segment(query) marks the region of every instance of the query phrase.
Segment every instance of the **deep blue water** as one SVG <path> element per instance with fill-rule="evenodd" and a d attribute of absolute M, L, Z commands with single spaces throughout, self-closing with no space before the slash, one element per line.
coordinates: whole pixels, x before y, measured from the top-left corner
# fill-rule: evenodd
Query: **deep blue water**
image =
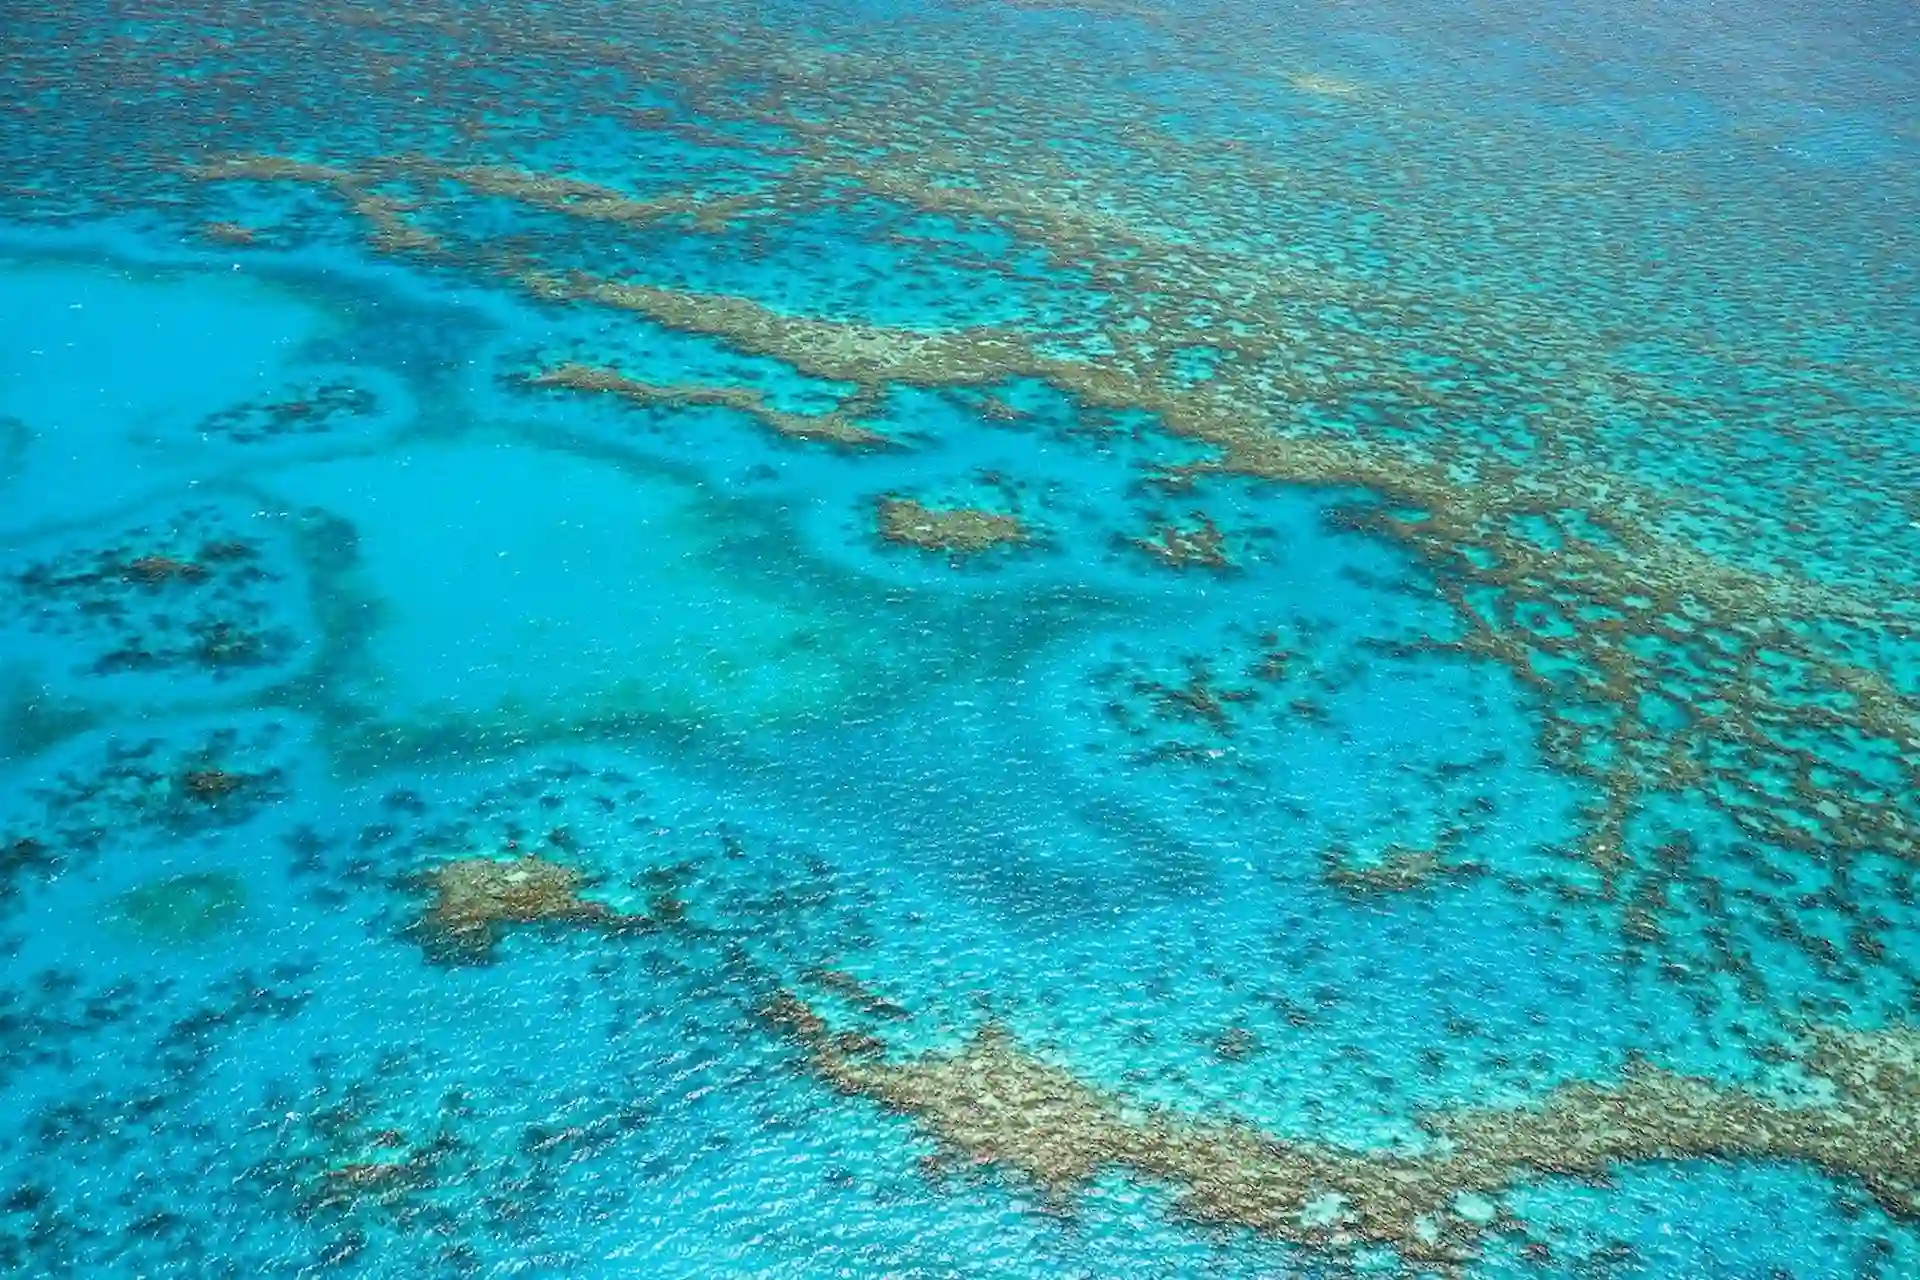
<path fill-rule="evenodd" d="M 786 3 L 82 3 L 0 5 L 0 546 L 0 1273 L 40 1276 L 1235 1276 L 1895 1277 L 1920 1275 L 1920 26 L 1905 5 L 1663 3 L 1278 5 L 1151 0 Z M 566 892 L 462 933 L 436 907 L 454 869 L 575 876 Z"/>

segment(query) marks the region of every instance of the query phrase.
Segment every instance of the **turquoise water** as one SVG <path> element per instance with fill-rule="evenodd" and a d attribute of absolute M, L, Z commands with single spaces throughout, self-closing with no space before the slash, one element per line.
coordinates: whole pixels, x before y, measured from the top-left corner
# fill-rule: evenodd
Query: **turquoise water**
<path fill-rule="evenodd" d="M 1902 1277 L 1920 1273 L 1920 24 L 1902 5 L 1502 4 L 1275 7 L 1186 1 L 241 4 L 12 6 L 0 34 L 0 553 L 0 1272 L 91 1276 Z"/>

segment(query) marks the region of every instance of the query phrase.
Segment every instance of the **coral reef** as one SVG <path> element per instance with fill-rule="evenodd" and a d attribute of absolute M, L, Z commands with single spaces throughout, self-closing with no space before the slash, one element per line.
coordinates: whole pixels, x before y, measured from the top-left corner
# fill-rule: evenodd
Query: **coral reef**
<path fill-rule="evenodd" d="M 878 534 L 887 541 L 926 550 L 972 555 L 1000 548 L 1019 546 L 1031 540 L 1033 534 L 1017 516 L 968 507 L 935 507 L 911 498 L 890 496 L 881 498 L 875 507 Z"/>
<path fill-rule="evenodd" d="M 1101 585 L 1218 600 L 1261 576 L 1256 512 L 1280 489 L 1319 502 L 1329 537 L 1401 566 L 1338 604 L 1385 610 L 1420 595 L 1433 625 L 1353 653 L 1351 664 L 1485 675 L 1530 723 L 1533 782 L 1578 829 L 1511 827 L 1518 854 L 1377 841 L 1442 820 L 1506 834 L 1489 797 L 1428 784 L 1482 768 L 1485 743 L 1394 776 L 1430 812 L 1369 826 L 1377 796 L 1349 796 L 1364 838 L 1318 833 L 1321 885 L 1295 886 L 1333 915 L 1435 923 L 1496 897 L 1596 942 L 1649 1007 L 1592 1015 L 1667 1063 L 1738 1065 L 1808 1019 L 1877 1027 L 1920 1012 L 1920 613 L 1916 550 L 1914 136 L 1872 43 L 1753 39 L 1752 14 L 1604 57 L 1605 5 L 1574 5 L 1544 28 L 1499 5 L 1423 29 L 1344 6 L 1306 6 L 1270 22 L 1216 0 L 979 0 L 905 9 L 558 0 L 532 8 L 339 0 L 269 16 L 252 0 L 128 14 L 84 0 L 0 32 L 26 127 L 4 141 L 6 211 L 59 233 L 94 222 L 245 271 L 321 266 L 328 303 L 403 272 L 418 296 L 504 290 L 561 351 L 635 333 L 635 369 L 564 362 L 495 387 L 744 416 L 792 445 L 703 440 L 666 463 L 735 476 L 786 468 L 796 491 L 894 495 L 849 517 L 885 539 L 962 557 L 1078 529 L 1052 506 L 952 507 L 922 463 L 972 465 L 982 421 L 994 452 L 1059 441 L 1118 497 L 1085 526 L 1112 532 Z M 1665 1160 L 1797 1161 L 1859 1186 L 1904 1224 L 1917 1218 L 1915 1038 L 1906 1030 L 1800 1032 L 1778 1067 L 1793 1096 L 1633 1062 L 1612 1078 L 1545 1089 L 1535 1105 L 1428 1114 L 1413 1147 L 1382 1153 L 1155 1109 L 1081 1078 L 992 1027 L 954 1051 L 906 1058 L 840 1016 L 894 1024 L 939 1000 L 900 972 L 821 961 L 856 944 L 729 939 L 793 956 L 767 1013 L 830 1084 L 909 1116 L 950 1147 L 1067 1198 L 1107 1169 L 1169 1185 L 1189 1216 L 1324 1249 L 1386 1245 L 1417 1265 L 1452 1266 L 1510 1230 L 1517 1184 Z M 296 705 L 346 667 L 298 669 L 306 594 L 251 505 L 169 512 L 122 531 L 21 541 L 0 568 L 0 618 L 25 660 L 88 713 L 118 694 L 167 706 Z M 410 870 L 432 896 L 416 927 L 437 959 L 484 961 L 513 929 L 664 929 L 707 940 L 673 884 L 653 883 L 644 917 L 593 900 L 572 851 L 600 847 L 571 775 L 437 824 L 396 796 L 348 847 L 282 832 L 314 904 L 335 905 Z M 1122 653 L 1094 682 L 1134 759 L 1207 769 L 1097 770 L 1105 783 L 1205 794 L 1230 833 L 1249 777 L 1338 772 L 1382 714 L 1322 652 L 1277 634 L 1257 651 Z M 0 832 L 0 898 L 12 911 L 65 868 L 221 837 L 288 797 L 291 771 L 251 736 L 150 742 L 144 729 L 53 763 Z M 215 1274 L 255 1262 L 208 1256 L 202 1240 L 243 1238 L 144 1168 L 139 1231 L 34 1183 L 0 1204 L 0 1269 Z M 397 1118 L 303 1156 L 304 1209 L 346 1222 L 333 1263 L 374 1249 L 361 1220 L 390 1208 L 456 1271 L 491 1264 L 455 1252 L 457 1210 L 421 1204 L 457 1180 Z M 282 388 L 197 424 L 224 482 L 284 442 L 331 452 L 382 400 L 345 378 Z M 121 1125 L 177 1156 L 197 1120 L 132 1093 L 35 1117 L 31 1142 L 89 1169 L 127 1168 Z M 58 978 L 6 1005 L 0 1032 L 37 1070 L 151 994 L 64 996 Z M 1228 1076 L 1307 1050 L 1243 1006 L 1210 1011 L 1181 1043 Z M 297 1003 L 251 986 L 165 1030 L 167 1079 L 190 1076 L 219 1026 Z M 50 433 L 0 418 L 0 463 L 25 475 Z M 438 391 L 483 384 L 465 351 L 407 368 Z M 887 785 L 885 747 L 830 761 L 849 788 Z M 679 816 L 608 796 L 624 840 Z M 561 429 L 643 420 L 671 451 L 673 418 L 616 407 Z M 883 433 L 900 405 L 924 406 L 945 434 Z M 1167 520 L 1167 494 L 1204 488 L 1212 511 Z M 1765 48 L 1765 75 L 1703 55 Z M 185 916 L 222 896 L 175 885 Z M 1028 555 L 1036 580 L 1071 561 Z"/>
<path fill-rule="evenodd" d="M 555 925 L 610 929 L 632 928 L 644 924 L 646 917 L 618 914 L 604 904 L 580 896 L 590 882 L 588 875 L 567 866 L 531 854 L 506 858 L 472 857 L 442 863 L 423 876 L 432 899 L 413 932 L 433 958 L 442 963 L 482 962 L 492 958 L 498 939 L 509 929 L 520 926 Z"/>
<path fill-rule="evenodd" d="M 638 404 L 670 407 L 718 406 L 744 413 L 780 435 L 794 439 L 818 441 L 856 449 L 885 448 L 893 443 L 884 435 L 858 422 L 854 415 L 870 404 L 870 398 L 857 398 L 828 413 L 812 414 L 784 411 L 767 404 L 760 393 L 745 387 L 656 386 L 625 376 L 616 370 L 579 364 L 563 364 L 527 376 L 525 384 L 538 388 L 558 388 L 611 394 Z"/>
<path fill-rule="evenodd" d="M 216 221 L 202 224 L 200 231 L 201 237 L 210 243 L 226 247 L 252 247 L 259 242 L 258 232 L 253 228 L 234 222 Z"/>
<path fill-rule="evenodd" d="M 910 1016 L 903 1007 L 869 989 L 866 984 L 844 970 L 823 966 L 813 966 L 803 976 L 812 985 L 844 1001 L 864 1015 L 885 1020 L 899 1020 Z"/>
<path fill-rule="evenodd" d="M 1281 676 L 1263 676 L 1257 662 L 1249 673 L 1254 683 L 1221 684 L 1215 673 L 1216 661 L 1188 656 L 1176 672 L 1136 660 L 1108 662 L 1095 669 L 1090 682 L 1101 697 L 1106 719 L 1136 744 L 1129 757 L 1141 763 L 1168 762 L 1219 764 L 1228 760 L 1225 747 L 1250 726 L 1274 722 L 1277 716 L 1303 714 L 1308 703 L 1296 697 L 1292 706 L 1261 708 L 1274 700 L 1265 686 Z"/>
<path fill-rule="evenodd" d="M 207 578 L 207 570 L 200 564 L 165 555 L 149 554 L 135 557 L 126 563 L 124 573 L 130 579 L 149 586 L 159 586 L 173 581 L 198 582 Z"/>
<path fill-rule="evenodd" d="M 333 378 L 313 381 L 213 413 L 196 424 L 201 435 L 249 446 L 286 437 L 307 437 L 333 434 L 353 420 L 372 417 L 382 407 L 375 391 L 346 379 Z"/>
<path fill-rule="evenodd" d="M 1203 513 L 1195 512 L 1192 517 L 1198 522 L 1190 526 L 1167 524 L 1160 526 L 1152 536 L 1133 540 L 1135 545 L 1162 564 L 1172 568 L 1198 567 L 1215 570 L 1227 569 L 1231 564 L 1226 551 L 1225 538 L 1213 521 Z"/>
<path fill-rule="evenodd" d="M 0 904 L 16 897 L 28 884 L 84 868 L 134 842 L 174 843 L 240 827 L 288 796 L 287 727 L 276 720 L 256 719 L 224 727 L 183 726 L 169 735 L 84 741 L 50 779 L 22 789 L 6 827 L 0 829 Z"/>
<path fill-rule="evenodd" d="M 535 1224 L 549 1216 L 557 1173 L 632 1136 L 648 1119 L 646 1108 L 583 1097 L 531 1122 L 538 1109 L 508 1117 L 474 1085 L 429 1083 L 442 1063 L 434 1055 L 395 1049 L 370 1061 L 317 1059 L 305 1075 L 275 1081 L 269 1100 L 274 1121 L 265 1150 L 244 1172 L 241 1183 L 248 1194 L 283 1207 L 311 1234 L 319 1264 L 341 1265 L 359 1259 L 404 1255 L 410 1244 L 425 1242 L 429 1256 L 470 1265 L 477 1248 L 507 1240 L 524 1245 Z"/>
<path fill-rule="evenodd" d="M 269 1196 L 289 1199 L 297 1217 L 327 1231 L 335 1262 L 360 1251 L 372 1229 L 411 1229 L 447 1215 L 434 1201 L 434 1193 L 472 1173 L 473 1150 L 457 1129 L 466 1109 L 457 1091 L 423 1114 L 402 1109 L 367 1081 L 356 1081 L 341 1088 L 326 1082 L 303 1098 L 285 1098 L 274 1152 L 248 1172 Z"/>
<path fill-rule="evenodd" d="M 1146 414 L 1161 431 L 1208 451 L 1194 473 L 1367 492 L 1342 518 L 1347 527 L 1391 540 L 1429 564 L 1465 635 L 1434 647 L 1498 661 L 1539 697 L 1541 747 L 1593 793 L 1578 851 L 1601 899 L 1661 914 L 1662 936 L 1715 946 L 1652 885 L 1680 877 L 1691 894 L 1745 913 L 1698 858 L 1676 867 L 1631 833 L 1652 799 L 1677 789 L 1699 812 L 1729 819 L 1781 880 L 1878 854 L 1917 858 L 1916 690 L 1892 658 L 1914 633 L 1898 546 L 1912 523 L 1891 471 L 1838 441 L 1885 433 L 1911 395 L 1865 360 L 1809 363 L 1791 342 L 1798 315 L 1825 307 L 1827 258 L 1773 240 L 1755 250 L 1771 264 L 1725 303 L 1778 374 L 1760 401 L 1717 393 L 1721 361 L 1752 368 L 1756 353 L 1697 343 L 1643 284 L 1569 261 L 1561 174 L 1530 186 L 1538 152 L 1527 129 L 1499 132 L 1446 162 L 1452 179 L 1496 199 L 1511 260 L 1485 254 L 1483 228 L 1373 164 L 1341 168 L 1340 113 L 1380 105 L 1344 79 L 1300 66 L 1249 67 L 1227 96 L 1280 87 L 1318 99 L 1334 144 L 1311 181 L 1241 137 L 1139 130 L 1136 109 L 1102 66 L 1036 68 L 1013 46 L 963 74 L 877 51 L 827 57 L 802 38 L 764 31 L 726 45 L 729 66 L 785 68 L 778 98 L 701 97 L 702 112 L 782 126 L 779 178 L 721 196 L 688 189 L 639 201 L 577 180 L 411 156 L 365 157 L 350 167 L 254 156 L 200 166 L 199 179 L 287 180 L 336 190 L 383 236 L 393 213 L 366 203 L 375 185 L 447 181 L 589 221 L 688 217 L 713 204 L 718 222 L 783 216 L 835 201 L 849 187 L 935 216 L 980 221 L 1083 267 L 1106 305 L 1095 342 L 990 323 L 923 329 L 779 309 L 748 296 L 660 286 L 470 245 L 475 260 L 539 298 L 625 310 L 879 397 L 890 385 L 973 388 L 1035 378 L 1093 408 Z M 1398 262 L 1432 263 L 1436 236 L 1484 275 L 1486 286 L 1462 290 L 1386 264 L 1373 277 L 1292 256 L 1270 244 L 1273 210 L 1291 208 L 1334 240 L 1343 200 L 1423 208 Z M 1016 131 L 985 123 L 958 137 L 928 124 L 978 101 L 985 121 L 1036 112 L 1065 90 L 1091 121 L 1118 124 L 1154 157 L 1150 190 L 1129 148 L 1081 150 L 1068 162 Z M 1713 237 L 1668 243 L 1659 209 L 1687 207 L 1698 193 L 1657 168 L 1629 193 L 1611 181 L 1623 235 L 1643 239 L 1653 257 L 1691 258 Z M 1730 465 L 1723 420 L 1757 414 L 1792 447 Z M 1795 188 L 1721 168 L 1728 210 L 1791 203 Z M 572 34 L 492 31 L 532 56 L 620 57 Z M 1800 481 L 1799 451 L 1818 458 L 1856 499 L 1846 520 Z M 1207 377 L 1174 378 L 1162 335 L 1206 331 Z M 1848 301 L 1885 343 L 1909 331 L 1882 291 Z M 1610 337 L 1617 322 L 1653 335 L 1660 358 L 1629 366 Z M 1460 121 L 1367 117 L 1413 146 Z M 851 67 L 884 90 L 884 106 L 845 96 L 830 67 Z M 1613 173 L 1615 154 L 1554 151 L 1570 172 Z M 1510 264 L 1523 259 L 1561 282 L 1555 306 Z M 712 49 L 713 29 L 688 16 L 684 48 Z M 1793 896 L 1767 894 L 1758 915 L 1793 918 Z M 1720 920 L 1713 934 L 1738 950 L 1746 932 Z M 703 61 L 677 72 L 703 84 L 717 73 Z M 1836 981 L 1858 988 L 1865 973 L 1831 965 Z"/>
<path fill-rule="evenodd" d="M 164 677 L 193 673 L 219 684 L 262 677 L 292 662 L 304 647 L 298 633 L 299 603 L 293 596 L 276 538 L 259 530 L 253 520 L 226 507 L 193 506 L 171 514 L 165 520 L 136 525 L 102 541 L 25 554 L 1 580 L 0 616 L 25 632 L 59 642 L 55 662 L 69 665 L 77 676 Z"/>
<path fill-rule="evenodd" d="M 419 210 L 416 200 L 373 189 L 376 183 L 339 168 L 270 156 L 231 156 L 209 164 L 187 166 L 184 171 L 200 179 L 284 179 L 323 186 L 334 192 L 356 216 L 368 225 L 367 243 L 377 251 L 438 257 L 447 249 L 439 237 L 417 225 L 408 215 Z"/>
<path fill-rule="evenodd" d="M 1487 869 L 1477 862 L 1457 860 L 1449 856 L 1459 841 L 1457 835 L 1427 846 L 1389 845 L 1374 856 L 1361 859 L 1345 848 L 1329 848 L 1322 855 L 1322 877 L 1329 885 L 1354 895 L 1405 892 L 1484 875 Z"/>
<path fill-rule="evenodd" d="M 1613 1082 L 1562 1085 L 1528 1108 L 1447 1112 L 1421 1117 L 1432 1143 L 1420 1154 L 1365 1153 L 1286 1139 L 1241 1124 L 1181 1117 L 1100 1090 L 1020 1047 L 1003 1028 L 987 1024 L 960 1051 L 892 1062 L 871 1039 L 853 1044 L 791 992 L 781 991 L 763 1007 L 763 1017 L 805 1051 L 814 1070 L 831 1086 L 909 1116 L 962 1157 L 998 1165 L 1062 1202 L 1105 1170 L 1120 1169 L 1173 1186 L 1180 1211 L 1204 1222 L 1246 1227 L 1298 1243 L 1337 1249 L 1380 1244 L 1421 1265 L 1467 1261 L 1499 1219 L 1461 1210 L 1462 1196 L 1496 1197 L 1524 1180 L 1548 1175 L 1596 1178 L 1623 1164 L 1703 1158 L 1798 1161 L 1861 1184 L 1893 1216 L 1920 1218 L 1920 1039 L 1904 1027 L 1875 1033 L 1811 1031 L 1793 1061 L 1828 1093 L 1818 1102 L 1786 1102 L 1756 1090 L 1677 1074 L 1635 1061 Z"/>

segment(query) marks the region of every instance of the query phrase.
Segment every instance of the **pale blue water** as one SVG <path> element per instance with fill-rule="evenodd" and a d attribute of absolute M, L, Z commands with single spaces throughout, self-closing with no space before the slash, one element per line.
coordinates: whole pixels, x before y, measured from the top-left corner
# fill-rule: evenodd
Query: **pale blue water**
<path fill-rule="evenodd" d="M 1902 5 L 1638 3 L 1280 6 L 1154 0 L 724 5 L 556 2 L 0 6 L 0 668 L 0 1272 L 92 1276 L 1485 1276 L 1920 1276 L 1919 1100 L 1845 1114 L 1889 1139 L 1875 1162 L 1764 1147 L 1754 1124 L 1703 1147 L 1634 1115 L 1635 1153 L 1573 1176 L 1537 1151 L 1420 1228 L 1461 1242 L 1448 1264 L 1376 1222 L 1198 1222 L 1178 1181 L 1113 1162 L 1049 1195 L 1006 1144 L 970 1144 L 930 1114 L 842 1089 L 765 1012 L 784 989 L 902 1066 L 959 1051 L 984 1024 L 1132 1111 L 1373 1159 L 1446 1151 L 1452 1113 L 1519 1114 L 1654 1065 L 1782 1106 L 1846 1109 L 1848 1083 L 1810 1047 L 1827 1028 L 1920 1053 L 1920 22 Z M 581 872 L 589 900 L 664 922 L 652 931 L 513 926 L 471 964 L 420 931 L 436 866 L 532 853 Z M 1017 516 L 1023 540 L 968 554 L 882 538 L 882 498 Z M 1167 563 L 1165 528 L 1218 533 L 1223 563 Z M 533 383 L 575 365 L 615 390 Z"/>

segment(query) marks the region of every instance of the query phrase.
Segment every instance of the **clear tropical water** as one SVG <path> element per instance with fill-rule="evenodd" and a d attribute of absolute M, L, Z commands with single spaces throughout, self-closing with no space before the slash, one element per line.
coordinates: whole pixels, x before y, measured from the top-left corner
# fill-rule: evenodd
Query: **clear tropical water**
<path fill-rule="evenodd" d="M 1883 1277 L 1920 1276 L 1920 25 L 1897 3 L 1250 4 L 1243 0 L 975 0 L 969 3 L 15 3 L 0 30 L 0 1047 L 0 1271 L 95 1276 Z"/>

